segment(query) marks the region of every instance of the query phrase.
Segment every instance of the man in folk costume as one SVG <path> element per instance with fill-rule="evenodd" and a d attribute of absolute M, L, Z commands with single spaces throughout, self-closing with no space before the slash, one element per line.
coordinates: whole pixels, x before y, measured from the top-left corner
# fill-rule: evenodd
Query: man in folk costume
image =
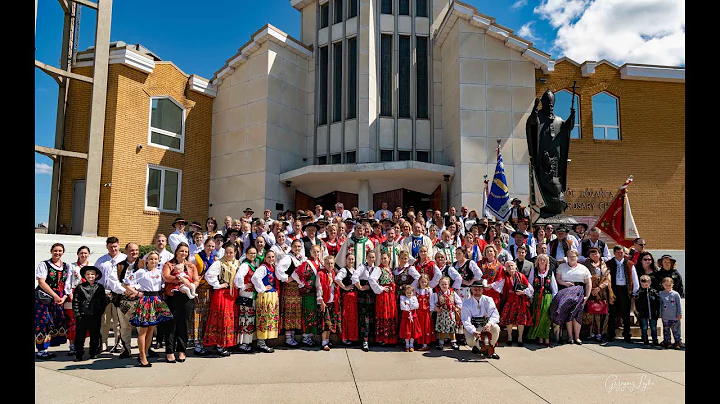
<path fill-rule="evenodd" d="M 112 293 L 112 299 L 117 308 L 120 327 L 120 335 L 124 348 L 122 353 L 120 354 L 119 359 L 131 358 L 131 346 L 132 326 L 129 321 L 135 310 L 138 299 L 137 295 L 131 297 L 133 293 L 125 287 L 125 282 L 119 284 L 126 289 L 124 294 Z M 139 248 L 138 244 L 130 242 L 124 247 L 128 257 L 117 265 L 117 276 L 119 280 L 124 280 L 127 273 L 131 274 L 141 268 L 144 268 L 144 261 L 138 258 L 139 254 Z M 156 357 L 159 355 L 150 349 L 151 353 L 147 353 L 151 357 Z M 140 289 L 137 286 L 135 290 Z"/>
<path fill-rule="evenodd" d="M 528 230 L 529 222 L 528 218 L 520 218 L 517 224 L 517 232 L 521 233 L 525 236 L 523 242 L 528 248 L 528 254 L 529 258 L 533 258 L 535 255 L 537 240 L 533 237 L 532 233 Z M 511 234 L 509 242 L 509 246 L 516 245 L 515 240 Z"/>
<path fill-rule="evenodd" d="M 492 298 L 483 295 L 484 291 L 488 286 L 486 279 L 474 281 L 471 286 L 472 296 L 464 301 L 462 305 L 461 317 L 465 330 L 466 341 L 473 347 L 471 352 L 482 355 L 481 350 L 484 346 L 487 350 L 487 354 L 490 358 L 497 359 L 501 358 L 494 352 L 494 348 L 499 336 L 500 328 L 498 324 L 500 319 L 500 315 Z M 484 338 L 483 333 L 490 333 L 490 337 L 487 344 L 484 343 Z"/>
<path fill-rule="evenodd" d="M 511 214 L 509 220 L 513 226 L 517 227 L 517 223 L 522 219 L 530 216 L 529 208 L 521 206 L 521 200 L 518 198 L 513 198 L 511 202 L 512 206 L 510 210 Z"/>
<path fill-rule="evenodd" d="M 276 276 L 281 282 L 280 306 L 281 316 L 281 324 L 280 328 L 285 330 L 286 346 L 295 347 L 299 345 L 295 340 L 295 332 L 302 329 L 302 312 L 301 307 L 302 303 L 298 284 L 293 275 L 295 272 L 306 260 L 303 254 L 303 245 L 301 240 L 294 240 L 291 245 L 291 251 L 283 256 L 278 263 L 276 269 Z"/>
<path fill-rule="evenodd" d="M 441 234 L 441 241 L 436 244 L 433 249 L 432 254 L 433 258 L 438 252 L 442 252 L 448 261 L 448 262 L 452 262 L 455 257 L 455 252 L 457 248 L 453 243 L 452 236 L 448 230 L 443 230 Z"/>
<path fill-rule="evenodd" d="M 410 253 L 413 258 L 417 259 L 418 257 L 420 246 L 426 246 L 429 254 L 433 250 L 432 241 L 429 237 L 422 233 L 423 229 L 421 224 L 416 221 L 412 228 L 413 233 L 409 237 L 405 237 L 402 242 L 403 248 L 407 249 Z"/>
<path fill-rule="evenodd" d="M 354 231 L 352 235 L 346 239 L 336 258 L 337 265 L 341 268 L 346 267 L 346 257 L 349 252 L 353 252 L 355 256 L 355 268 L 360 264 L 366 263 L 366 256 L 368 251 L 374 251 L 374 244 L 368 238 L 363 236 L 365 231 L 363 226 L 359 225 L 354 227 Z"/>
<path fill-rule="evenodd" d="M 599 239 L 600 231 L 597 227 L 593 227 L 589 232 L 589 237 L 584 239 L 581 243 L 581 248 L 580 255 L 577 262 L 584 263 L 587 259 L 589 252 L 590 248 L 597 248 L 601 255 L 601 261 L 607 262 L 612 259 L 612 255 L 610 255 L 608 248 L 605 242 Z"/>
<path fill-rule="evenodd" d="M 609 320 L 607 328 L 609 342 L 614 341 L 616 332 L 616 317 L 622 316 L 623 322 L 623 335 L 625 342 L 631 342 L 631 335 L 630 331 L 631 321 L 630 317 L 631 301 L 631 297 L 637 293 L 639 289 L 639 282 L 636 270 L 632 261 L 628 260 L 624 255 L 623 246 L 617 245 L 613 248 L 614 258 L 606 262 L 606 266 L 610 272 L 610 276 L 612 284 L 612 291 L 615 297 L 614 303 L 609 306 Z"/>
<path fill-rule="evenodd" d="M 588 225 L 585 223 L 579 223 L 573 226 L 573 230 L 575 234 L 576 239 L 581 243 L 588 238 L 587 229 L 588 231 Z"/>
<path fill-rule="evenodd" d="M 575 238 L 568 237 L 568 229 L 564 225 L 560 225 L 555 231 L 557 235 L 556 239 L 550 242 L 548 247 L 549 251 L 549 255 L 556 259 L 559 265 L 560 264 L 567 262 L 566 256 L 568 251 L 572 249 L 579 251 L 579 245 L 575 243 Z"/>
<path fill-rule="evenodd" d="M 375 249 L 376 255 L 376 260 L 375 265 L 379 267 L 380 261 L 380 256 L 382 252 L 387 252 L 390 259 L 390 268 L 393 269 L 398 266 L 398 261 L 399 253 L 403 250 L 403 246 L 398 242 L 394 240 L 396 240 L 395 229 L 391 228 L 387 231 L 386 240 L 378 244 Z M 415 260 L 411 260 L 411 262 Z"/>
<path fill-rule="evenodd" d="M 326 254 L 327 256 L 327 252 L 324 247 L 324 244 L 321 240 L 317 235 L 319 229 L 319 225 L 313 222 L 305 224 L 302 229 L 307 235 L 302 237 L 301 241 L 303 242 L 305 257 L 310 257 L 310 252 L 311 248 L 315 245 L 320 245 L 320 254 L 318 257 L 321 261 Z"/>

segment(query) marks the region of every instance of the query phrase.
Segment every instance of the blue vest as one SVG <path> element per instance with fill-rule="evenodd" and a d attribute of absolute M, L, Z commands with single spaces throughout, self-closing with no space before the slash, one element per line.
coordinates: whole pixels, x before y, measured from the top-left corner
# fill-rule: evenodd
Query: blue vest
<path fill-rule="evenodd" d="M 266 274 L 263 278 L 263 283 L 265 286 L 269 286 L 273 287 L 269 290 L 266 290 L 266 292 L 276 292 L 275 286 L 276 280 L 274 273 L 269 270 L 267 266 L 266 267 Z"/>

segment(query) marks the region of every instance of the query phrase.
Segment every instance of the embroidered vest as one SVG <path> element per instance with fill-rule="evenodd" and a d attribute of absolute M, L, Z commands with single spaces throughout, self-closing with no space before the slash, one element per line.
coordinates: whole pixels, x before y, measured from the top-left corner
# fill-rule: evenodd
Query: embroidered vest
<path fill-rule="evenodd" d="M 533 288 L 535 296 L 537 296 L 541 294 L 545 295 L 552 294 L 551 283 L 551 276 L 553 275 L 548 272 L 544 279 L 539 276 L 535 276 L 533 283 Z"/>
<path fill-rule="evenodd" d="M 471 281 L 474 277 L 474 275 L 472 271 L 469 266 L 470 262 L 469 258 L 468 260 L 466 260 L 464 265 L 458 267 L 458 261 L 454 262 L 453 266 L 457 269 L 461 276 L 463 280 L 467 281 Z"/>
<path fill-rule="evenodd" d="M 276 292 L 276 280 L 274 272 L 274 267 L 270 266 L 266 264 L 262 264 L 265 266 L 266 270 L 266 274 L 263 278 L 263 283 L 265 286 L 269 286 L 273 287 L 271 289 L 266 291 L 267 292 Z"/>
<path fill-rule="evenodd" d="M 45 281 L 61 298 L 64 294 L 64 286 L 66 277 L 69 270 L 69 266 L 64 261 L 62 264 L 62 268 L 58 270 L 52 266 L 50 260 L 46 260 L 45 263 L 48 273 Z"/>
<path fill-rule="evenodd" d="M 426 273 L 428 277 L 431 281 L 434 275 L 434 262 L 433 260 L 429 260 L 423 264 L 419 264 L 415 266 L 415 267 L 420 274 L 421 275 Z"/>
<path fill-rule="evenodd" d="M 409 266 L 405 267 L 394 276 L 395 282 L 398 287 L 398 290 L 401 290 L 405 285 L 410 284 L 411 284 L 413 280 L 411 276 L 408 274 Z"/>
<path fill-rule="evenodd" d="M 393 283 L 393 276 L 391 272 L 388 268 L 380 267 L 381 271 L 381 274 L 377 282 L 381 285 L 389 285 Z"/>

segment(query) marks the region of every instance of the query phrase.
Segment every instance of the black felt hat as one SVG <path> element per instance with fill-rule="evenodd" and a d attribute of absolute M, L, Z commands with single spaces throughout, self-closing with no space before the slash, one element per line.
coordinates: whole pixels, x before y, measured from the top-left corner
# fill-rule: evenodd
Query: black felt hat
<path fill-rule="evenodd" d="M 88 269 L 89 270 L 94 270 L 96 274 L 96 277 L 95 282 L 96 282 L 102 278 L 102 271 L 98 268 L 94 266 L 90 265 L 89 265 L 82 267 L 80 270 L 80 274 L 82 278 L 86 278 L 85 275 Z"/>

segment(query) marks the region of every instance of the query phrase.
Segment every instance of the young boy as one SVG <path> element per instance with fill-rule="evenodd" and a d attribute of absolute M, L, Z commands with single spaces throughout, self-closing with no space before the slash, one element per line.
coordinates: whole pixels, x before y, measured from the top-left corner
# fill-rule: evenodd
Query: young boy
<path fill-rule="evenodd" d="M 663 332 L 664 340 L 663 345 L 665 349 L 670 349 L 670 333 L 672 333 L 675 340 L 674 349 L 679 349 L 684 346 L 681 342 L 681 325 L 682 313 L 681 298 L 679 293 L 673 289 L 673 279 L 669 277 L 665 277 L 662 283 L 664 290 L 659 293 L 662 304 L 661 315 L 663 326 Z"/>
<path fill-rule="evenodd" d="M 102 277 L 101 271 L 96 266 L 85 266 L 80 271 L 80 275 L 87 281 L 77 286 L 73 298 L 73 313 L 76 319 L 75 356 L 75 361 L 81 361 L 84 353 L 84 346 L 86 331 L 89 331 L 90 336 L 89 351 L 91 359 L 95 359 L 100 349 L 100 343 L 101 339 L 100 334 L 101 318 L 106 306 L 105 289 L 101 284 L 97 283 Z"/>
<path fill-rule="evenodd" d="M 651 288 L 651 279 L 649 275 L 642 275 L 640 278 L 640 287 L 638 295 L 635 299 L 636 310 L 638 311 L 643 343 L 649 346 L 648 333 L 648 325 L 652 334 L 652 346 L 658 346 L 657 328 L 656 327 L 660 312 L 660 298 L 659 294 L 655 289 Z"/>

